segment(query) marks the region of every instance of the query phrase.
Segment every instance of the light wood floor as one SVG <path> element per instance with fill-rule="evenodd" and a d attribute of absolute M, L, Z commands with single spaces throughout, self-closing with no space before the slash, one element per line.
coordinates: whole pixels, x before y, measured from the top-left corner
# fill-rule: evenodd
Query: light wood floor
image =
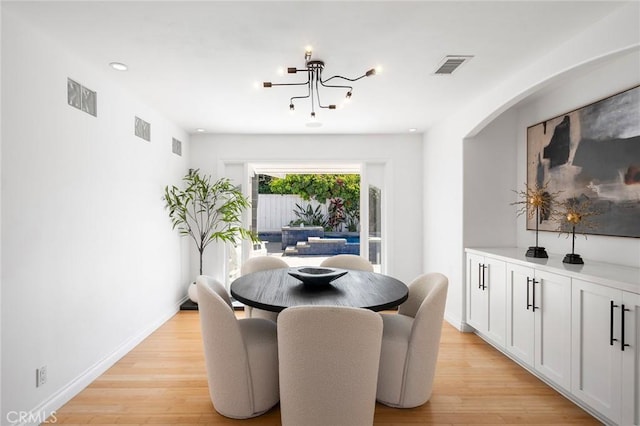
<path fill-rule="evenodd" d="M 56 424 L 126 424 L 237 425 L 241 424 L 266 425 L 280 425 L 280 412 L 278 407 L 255 419 L 240 421 L 225 418 L 216 413 L 209 398 L 197 311 L 181 311 L 56 413 Z M 377 404 L 375 414 L 375 425 L 458 425 L 481 424 L 487 425 L 520 424 L 558 425 L 563 424 L 597 425 L 599 422 L 473 334 L 459 332 L 449 325 L 444 324 L 433 395 L 424 406 L 414 409 L 394 409 Z"/>

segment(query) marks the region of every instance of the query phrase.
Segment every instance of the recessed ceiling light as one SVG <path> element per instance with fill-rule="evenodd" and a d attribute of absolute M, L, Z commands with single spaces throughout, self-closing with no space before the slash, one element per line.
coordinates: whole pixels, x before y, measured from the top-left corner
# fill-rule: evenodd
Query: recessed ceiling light
<path fill-rule="evenodd" d="M 417 129 L 415 128 L 409 128 L 408 131 L 412 133 L 417 131 Z"/>
<path fill-rule="evenodd" d="M 109 65 L 114 69 L 120 71 L 126 71 L 128 68 L 129 67 L 125 64 L 117 62 L 111 62 Z"/>
<path fill-rule="evenodd" d="M 322 126 L 322 123 L 317 121 L 309 121 L 311 122 L 307 122 L 305 125 L 310 128 L 317 128 Z"/>
<path fill-rule="evenodd" d="M 196 132 L 200 133 L 204 133 L 206 130 L 203 128 L 197 128 L 196 130 L 195 128 Z"/>

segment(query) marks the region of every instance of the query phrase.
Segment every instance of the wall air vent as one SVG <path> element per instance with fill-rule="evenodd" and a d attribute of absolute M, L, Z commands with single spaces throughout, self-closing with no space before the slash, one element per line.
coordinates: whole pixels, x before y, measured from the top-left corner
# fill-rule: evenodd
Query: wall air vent
<path fill-rule="evenodd" d="M 434 74 L 439 75 L 449 75 L 459 68 L 464 63 L 469 61 L 473 56 L 466 55 L 468 56 L 446 56 L 441 62 L 434 73 Z"/>
<path fill-rule="evenodd" d="M 147 122 L 136 116 L 135 115 L 134 134 L 137 136 L 145 140 L 150 142 L 150 123 Z"/>
<path fill-rule="evenodd" d="M 172 152 L 177 155 L 180 156 L 182 156 L 182 142 L 179 140 L 175 138 L 172 138 Z"/>
<path fill-rule="evenodd" d="M 67 86 L 68 104 L 89 114 L 97 118 L 97 93 L 89 89 L 77 82 L 69 78 L 67 80 Z"/>

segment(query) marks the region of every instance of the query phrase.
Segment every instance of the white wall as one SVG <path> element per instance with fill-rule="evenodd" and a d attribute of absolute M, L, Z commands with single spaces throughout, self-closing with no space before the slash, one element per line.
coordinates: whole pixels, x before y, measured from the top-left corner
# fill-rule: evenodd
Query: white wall
<path fill-rule="evenodd" d="M 188 285 L 188 272 L 181 264 L 182 241 L 172 229 L 162 201 L 163 186 L 180 180 L 187 169 L 188 135 L 115 84 L 122 76 L 107 68 L 94 70 L 60 46 L 5 11 L 2 15 L 2 247 L 2 416 L 0 424 L 8 424 L 7 412 L 55 410 L 176 311 Z M 98 118 L 67 105 L 67 76 L 98 92 Z M 133 136 L 135 114 L 151 123 L 151 143 Z M 35 387 L 35 369 L 41 366 L 48 367 L 48 382 L 40 388 Z M 171 137 L 183 140 L 184 158 L 171 153 Z"/>
<path fill-rule="evenodd" d="M 640 49 L 640 2 L 635 1 L 627 3 L 597 23 L 590 26 L 573 38 L 565 41 L 560 41 L 556 49 L 539 58 L 499 85 L 489 88 L 485 93 L 469 103 L 466 108 L 456 113 L 457 126 L 466 137 L 474 135 L 501 114 L 519 102 L 543 89 L 548 85 L 574 71 L 579 73 L 597 64 L 608 62 L 612 56 Z"/>
<path fill-rule="evenodd" d="M 466 107 L 434 126 L 424 137 L 424 172 L 425 204 L 424 227 L 425 236 L 424 255 L 424 270 L 441 271 L 449 276 L 450 284 L 446 313 L 446 319 L 458 328 L 464 328 L 465 309 L 464 286 L 464 247 L 466 242 L 484 240 L 486 245 L 496 245 L 513 240 L 514 232 L 500 233 L 493 243 L 475 231 L 466 236 L 464 214 L 469 217 L 462 202 L 473 200 L 474 196 L 466 193 L 474 188 L 466 188 L 462 178 L 468 183 L 473 181 L 473 175 L 465 173 L 466 163 L 472 153 L 465 154 L 465 149 L 474 149 L 473 140 L 487 125 L 519 102 L 538 92 L 555 81 L 567 75 L 576 76 L 590 71 L 597 64 L 604 64 L 631 52 L 637 52 L 640 47 L 640 2 L 630 2 L 573 38 L 558 44 L 557 48 L 524 68 L 497 86 L 489 88 L 482 96 L 470 101 Z M 515 190 L 519 183 L 510 170 L 503 178 L 507 180 L 501 187 L 512 186 Z M 514 135 L 504 123 L 486 131 Z M 513 147 L 507 147 L 513 160 L 524 164 L 517 152 L 513 158 Z M 591 87 L 580 89 L 573 88 L 593 95 Z M 516 243 L 523 244 L 523 238 L 516 233 Z M 516 134 L 515 144 L 522 139 Z M 489 204 L 485 211 L 492 212 L 492 208 Z M 497 145 L 505 147 L 500 141 L 494 141 Z M 600 258 L 605 256 L 603 252 L 597 252 Z"/>
<path fill-rule="evenodd" d="M 1 263 L 2 255 L 2 244 L 0 244 L 0 331 L 2 328 L 2 308 L 1 310 L 2 302 L 2 261 Z M 0 102 L 0 177 L 2 173 L 2 142 L 2 108 L 1 106 L 2 102 Z M 2 239 L 2 233 L 1 229 L 2 219 L 2 191 L 0 187 L 0 242 Z M 2 340 L 0 336 L 0 383 L 3 383 L 2 376 Z M 2 46 L 2 9 L 0 6 L 0 46 Z M 0 416 L 3 413 L 2 408 L 2 387 L 0 384 Z M 0 82 L 2 79 L 2 56 L 0 53 Z M 2 88 L 0 83 L 0 101 L 2 98 Z"/>
<path fill-rule="evenodd" d="M 475 136 L 464 140 L 463 168 L 464 180 L 464 238 L 464 247 L 513 246 L 517 245 L 516 232 L 516 209 L 510 205 L 514 200 L 514 190 L 519 189 L 515 184 L 516 178 L 517 163 L 514 159 L 517 153 L 516 134 L 516 113 L 509 109 Z"/>
<path fill-rule="evenodd" d="M 449 278 L 449 284 L 445 316 L 446 320 L 460 329 L 462 326 L 462 314 L 460 303 L 464 296 L 460 252 L 463 242 L 463 174 L 462 137 L 454 123 L 448 126 L 440 126 L 432 130 L 425 136 L 423 169 L 424 176 L 424 270 L 431 272 L 441 272 Z"/>
<path fill-rule="evenodd" d="M 372 161 L 386 161 L 388 166 L 387 192 L 389 211 L 389 251 L 390 257 L 387 272 L 406 282 L 422 273 L 422 176 L 421 165 L 422 151 L 421 136 L 415 135 L 193 135 L 191 142 L 191 165 L 217 177 L 225 161 L 236 161 L 253 163 L 274 162 L 338 162 L 348 163 Z M 215 250 L 206 253 L 205 268 L 209 268 L 210 273 L 215 274 L 220 265 L 216 265 Z"/>
<path fill-rule="evenodd" d="M 516 162 L 518 166 L 517 177 L 517 188 L 524 188 L 526 181 L 526 129 L 530 126 L 601 99 L 640 84 L 640 51 L 636 50 L 598 66 L 583 75 L 565 79 L 546 89 L 525 105 L 517 108 L 517 126 L 518 132 L 516 140 L 518 149 Z M 611 237 L 590 235 L 586 239 L 580 235 L 576 239 L 576 250 L 587 262 L 591 259 L 607 262 L 640 267 L 640 238 Z M 571 240 L 552 232 L 539 232 L 539 244 L 550 252 L 563 254 L 571 252 Z M 526 231 L 524 216 L 519 218 L 517 228 L 518 246 L 534 245 L 534 231 Z"/>

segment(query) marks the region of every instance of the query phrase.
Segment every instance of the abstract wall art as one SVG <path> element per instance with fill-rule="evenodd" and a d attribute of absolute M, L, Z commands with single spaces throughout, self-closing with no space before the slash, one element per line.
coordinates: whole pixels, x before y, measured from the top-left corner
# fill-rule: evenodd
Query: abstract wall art
<path fill-rule="evenodd" d="M 527 130 L 527 185 L 545 187 L 551 192 L 557 193 L 557 204 L 569 202 L 576 203 L 586 202 L 597 211 L 591 227 L 579 232 L 590 234 L 640 238 L 640 85 L 591 104 L 531 126 Z M 539 229 L 547 231 L 562 231 L 560 219 L 553 216 L 539 218 Z M 535 217 L 527 220 L 527 229 L 535 229 Z"/>

